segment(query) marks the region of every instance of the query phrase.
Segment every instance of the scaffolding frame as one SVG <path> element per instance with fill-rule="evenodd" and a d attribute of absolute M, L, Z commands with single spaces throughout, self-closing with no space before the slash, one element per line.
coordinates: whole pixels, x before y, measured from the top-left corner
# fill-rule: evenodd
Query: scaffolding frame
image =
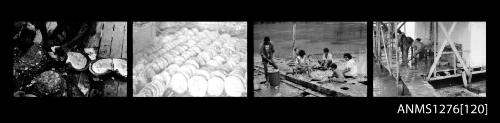
<path fill-rule="evenodd" d="M 462 56 L 459 53 L 464 51 L 458 51 L 454 43 L 451 39 L 451 36 L 454 30 L 457 23 L 458 22 L 453 22 L 451 27 L 448 29 L 445 28 L 443 23 L 441 22 L 434 22 L 444 34 L 445 38 L 444 42 L 440 45 L 438 50 L 433 50 L 435 55 L 436 51 L 437 53 L 434 58 L 434 61 L 426 78 L 427 81 L 434 79 L 436 80 L 436 77 L 432 77 L 432 75 L 436 75 L 436 71 L 437 73 L 436 67 L 439 62 L 439 61 L 443 54 L 444 48 L 449 44 L 455 56 L 453 60 L 456 64 L 456 60 L 458 60 L 464 70 L 464 72 L 462 72 L 462 78 L 464 86 L 467 87 L 471 83 L 472 73 L 470 65 L 469 65 L 464 61 Z M 457 70 L 456 65 L 453 65 L 453 69 L 455 73 Z M 441 79 L 450 78 L 445 76 L 440 78 Z M 437 44 L 437 40 L 433 40 L 435 43 L 433 44 Z M 455 75 L 447 75 L 451 77 L 457 76 Z M 435 45 L 435 49 L 437 48 L 437 45 Z M 436 38 L 437 39 L 437 35 Z"/>
<path fill-rule="evenodd" d="M 376 22 L 376 32 L 375 30 L 376 35 L 375 46 L 377 48 L 374 48 L 376 53 L 378 53 L 374 56 L 380 61 L 385 58 L 387 62 L 389 68 L 387 68 L 388 70 L 391 75 L 395 73 L 397 77 L 399 74 L 400 55 L 399 53 L 400 49 L 397 47 L 399 42 L 396 38 L 397 37 L 391 38 L 392 33 L 396 33 L 396 31 L 400 29 L 406 22 L 400 22 L 402 23 L 396 22 L 387 22 L 388 26 L 389 24 L 387 32 L 384 32 L 382 27 L 381 26 L 381 25 L 385 25 L 384 22 Z M 396 55 L 396 63 L 395 61 L 396 67 L 396 71 L 392 71 L 390 68 L 390 65 L 393 65 L 392 60 L 394 55 Z M 381 46 L 385 47 L 384 48 L 383 51 L 379 51 L 381 50 Z M 382 56 L 382 53 L 384 53 L 385 57 Z M 395 52 L 395 54 L 392 53 Z M 389 34 L 384 34 L 387 33 Z"/>
<path fill-rule="evenodd" d="M 454 43 L 451 39 L 451 35 L 453 32 L 457 23 L 458 22 L 453 22 L 451 27 L 447 30 L 442 22 L 431 22 L 431 31 L 429 32 L 432 40 L 433 45 L 433 49 L 434 60 L 429 71 L 427 76 L 424 80 L 428 81 L 432 80 L 447 79 L 445 78 L 457 77 L 457 75 L 449 75 L 438 77 L 436 77 L 438 71 L 436 69 L 438 63 L 443 54 L 454 54 L 453 61 L 454 63 L 452 71 L 453 70 L 455 74 L 459 68 L 456 67 L 457 59 L 464 71 L 461 76 L 465 87 L 468 87 L 471 81 L 472 75 L 478 72 L 472 72 L 472 68 L 465 62 L 461 54 L 464 51 L 458 51 Z M 396 84 L 399 85 L 400 77 L 400 64 L 403 59 L 399 56 L 400 50 L 398 46 L 398 40 L 396 36 L 393 39 L 391 35 L 397 33 L 395 32 L 407 23 L 405 22 L 375 22 L 375 47 L 374 52 L 376 53 L 375 58 L 382 64 L 384 58 L 387 64 L 388 65 L 384 67 L 390 72 L 388 73 L 396 79 Z M 444 34 L 445 38 L 439 47 L 438 45 L 438 27 Z M 393 63 L 391 63 L 393 56 L 395 51 L 395 57 L 396 71 L 391 70 Z M 453 52 L 444 52 L 444 48 L 449 45 Z M 386 23 L 388 24 L 386 33 L 381 26 Z M 384 47 L 383 51 L 380 51 L 382 46 Z M 381 56 L 385 52 L 385 57 Z"/>
<path fill-rule="evenodd" d="M 407 22 L 375 22 L 376 26 L 375 31 L 376 35 L 375 40 L 375 51 L 373 51 L 377 54 L 375 56 L 384 68 L 387 69 L 390 75 L 395 78 L 396 82 L 394 83 L 399 86 L 400 80 L 400 72 L 399 68 L 400 64 L 400 56 L 399 54 L 400 50 L 398 46 L 398 41 L 395 35 L 392 38 L 392 34 L 394 34 Z M 387 33 L 383 31 L 382 25 L 383 25 L 388 28 L 386 28 Z M 383 65 L 383 59 L 385 59 L 387 65 Z M 395 70 L 392 68 L 395 63 L 396 66 Z M 384 47 L 383 51 L 379 51 L 381 50 L 381 46 L 382 46 Z M 395 56 L 395 62 L 394 64 L 392 60 L 394 59 L 394 54 Z M 381 55 L 385 53 L 385 57 Z M 404 95 L 404 90 L 402 92 Z"/>

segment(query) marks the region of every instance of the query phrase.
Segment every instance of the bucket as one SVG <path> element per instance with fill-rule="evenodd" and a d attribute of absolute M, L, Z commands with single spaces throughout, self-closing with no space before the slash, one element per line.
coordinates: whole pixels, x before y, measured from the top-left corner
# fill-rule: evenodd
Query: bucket
<path fill-rule="evenodd" d="M 270 84 L 272 87 L 278 86 L 279 85 L 281 80 L 280 81 L 280 76 L 279 72 L 271 72 L 273 73 L 268 73 L 267 80 Z"/>

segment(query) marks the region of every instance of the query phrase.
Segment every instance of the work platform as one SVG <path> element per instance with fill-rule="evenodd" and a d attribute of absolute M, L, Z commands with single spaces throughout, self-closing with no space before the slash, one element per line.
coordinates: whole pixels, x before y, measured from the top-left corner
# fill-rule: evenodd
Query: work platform
<path fill-rule="evenodd" d="M 280 71 L 280 75 L 283 82 L 290 82 L 294 84 L 298 85 L 305 89 L 332 97 L 367 97 L 367 77 L 349 78 L 348 77 L 347 82 L 343 83 L 337 82 L 328 82 L 328 80 L 324 81 L 311 81 L 313 79 L 301 74 L 294 75 L 290 74 L 292 72 L 291 67 L 287 65 L 288 61 L 287 63 L 285 59 L 276 58 L 275 61 Z M 254 69 L 259 72 L 263 72 L 263 67 L 261 61 L 256 61 Z M 255 61 L 261 58 L 255 58 Z"/>

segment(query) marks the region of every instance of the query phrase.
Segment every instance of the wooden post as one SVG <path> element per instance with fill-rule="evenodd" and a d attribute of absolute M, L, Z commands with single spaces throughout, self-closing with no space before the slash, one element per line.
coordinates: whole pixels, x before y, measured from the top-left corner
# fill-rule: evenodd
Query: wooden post
<path fill-rule="evenodd" d="M 456 71 L 457 67 L 456 68 L 457 64 L 456 66 L 457 60 L 457 58 L 455 57 L 453 57 L 453 72 L 456 73 L 457 69 Z"/>
<path fill-rule="evenodd" d="M 401 50 L 401 63 L 405 62 L 403 61 L 408 59 L 404 59 L 403 60 L 403 56 L 404 54 L 402 52 L 402 51 L 399 46 L 398 43 L 399 45 L 400 41 L 399 43 L 397 38 L 395 39 L 397 43 L 396 44 L 396 48 L 397 46 L 396 50 L 397 48 L 396 52 L 399 53 L 398 49 L 399 50 Z M 406 25 L 406 22 L 402 22 L 402 23 L 397 24 L 397 26 L 396 30 L 394 30 L 396 34 L 398 30 L 404 26 L 405 26 L 405 27 L 405 31 L 406 29 L 405 23 Z M 399 56 L 397 57 L 399 60 Z M 399 62 L 399 61 L 398 59 L 398 64 Z M 406 55 L 405 57 L 407 57 Z"/>
<path fill-rule="evenodd" d="M 377 40 L 376 44 L 377 42 L 376 47 L 378 52 L 377 53 L 378 59 L 381 65 L 382 65 L 382 60 L 383 58 L 381 53 L 382 53 L 381 49 L 382 50 L 381 46 L 382 48 L 382 32 L 380 26 L 381 28 L 380 23 L 381 22 L 375 22 L 377 27 L 377 31 L 375 35 L 377 36 Z"/>
<path fill-rule="evenodd" d="M 391 65 L 391 60 L 389 55 L 387 51 L 389 47 L 388 46 L 385 42 L 385 39 L 384 34 L 385 33 L 381 32 L 382 42 L 384 46 L 384 50 L 386 55 L 387 63 L 388 63 L 387 68 L 390 68 L 388 69 L 391 76 L 392 76 Z"/>
<path fill-rule="evenodd" d="M 295 55 L 295 50 L 294 52 L 295 46 L 295 35 L 296 33 L 295 32 L 296 24 L 294 24 L 292 30 L 292 40 L 293 42 L 292 46 L 293 44 L 292 49 L 292 56 L 291 54 L 292 58 L 293 60 L 296 56 Z"/>
<path fill-rule="evenodd" d="M 101 40 L 100 45 L 98 57 L 101 58 L 110 58 L 111 48 L 111 47 L 113 40 L 113 31 L 114 23 L 112 22 L 103 22 L 103 36 Z"/>
<path fill-rule="evenodd" d="M 121 58 L 126 59 L 127 59 L 127 53 L 128 55 L 127 51 L 127 47 L 128 49 L 127 44 L 128 40 L 127 39 L 128 31 L 127 33 L 128 26 L 127 22 L 125 22 L 124 29 L 124 36 L 125 34 L 123 41 L 124 39 L 124 43 L 122 45 L 122 51 Z"/>
<path fill-rule="evenodd" d="M 469 73 L 468 84 L 469 84 L 473 81 L 471 80 L 472 78 L 472 69 Z M 468 86 L 467 85 L 467 87 L 468 87 Z"/>
<path fill-rule="evenodd" d="M 379 27 L 378 36 L 378 43 L 377 41 L 378 49 L 378 56 L 382 56 L 381 53 L 380 49 L 381 51 L 381 48 L 380 47 L 382 43 L 382 31 L 380 29 L 380 23 L 377 23 Z"/>
<path fill-rule="evenodd" d="M 462 72 L 462 78 L 464 87 L 468 87 L 467 77 L 466 76 L 466 72 Z"/>
<path fill-rule="evenodd" d="M 399 77 L 400 79 L 399 74 L 400 73 L 399 66 L 400 66 L 399 61 L 399 54 L 398 49 L 399 51 L 398 43 L 399 43 L 396 36 L 395 37 L 393 40 L 395 42 L 396 46 L 396 51 L 395 49 L 396 53 L 396 85 L 400 86 L 399 85 Z M 397 30 L 400 29 L 396 27 L 394 31 L 394 33 L 397 33 Z M 395 21 L 393 25 L 395 25 L 398 23 L 396 22 Z M 401 91 L 404 92 L 404 91 L 405 90 Z M 402 24 L 401 25 L 402 27 Z"/>
<path fill-rule="evenodd" d="M 379 46 L 378 48 L 379 37 L 378 32 L 379 32 L 378 23 L 375 22 L 375 27 L 373 32 L 371 33 L 374 34 L 375 34 L 375 38 L 373 38 L 372 43 L 373 41 L 373 45 L 372 48 L 373 46 L 373 51 L 374 55 L 378 61 L 379 56 L 378 55 L 378 50 Z"/>
<path fill-rule="evenodd" d="M 439 32 L 438 34 L 437 23 L 438 22 L 433 22 L 434 28 L 435 37 L 434 38 L 434 48 L 433 55 L 434 55 L 433 57 L 434 59 L 437 58 L 438 51 L 437 47 L 438 49 L 438 38 L 439 40 L 438 36 Z M 435 70 L 434 71 L 434 75 L 435 75 L 437 74 Z M 431 73 L 432 72 L 428 73 L 431 74 Z"/>
<path fill-rule="evenodd" d="M 377 30 L 376 34 L 377 38 L 376 45 L 377 51 L 376 49 L 377 53 L 376 51 L 377 55 L 377 57 L 379 60 L 380 62 L 380 55 L 381 57 L 380 52 L 380 48 L 381 50 L 380 45 L 381 39 L 380 35 L 381 37 L 380 32 L 381 34 L 380 25 L 379 23 L 378 23 L 375 25 L 377 26 Z"/>
<path fill-rule="evenodd" d="M 406 22 L 401 22 L 403 23 L 398 24 L 397 29 L 395 31 L 399 30 Z"/>
<path fill-rule="evenodd" d="M 113 39 L 111 43 L 110 58 L 122 58 L 123 50 L 124 49 L 123 46 L 124 43 L 128 43 L 124 40 L 127 35 L 125 31 L 126 26 L 126 22 L 111 22 L 112 25 L 113 23 L 113 28 L 112 33 L 111 35 Z"/>

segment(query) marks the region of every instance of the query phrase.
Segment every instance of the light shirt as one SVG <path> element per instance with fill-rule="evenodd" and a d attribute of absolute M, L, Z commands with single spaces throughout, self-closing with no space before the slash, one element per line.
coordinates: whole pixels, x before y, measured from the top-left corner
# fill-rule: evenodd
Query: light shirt
<path fill-rule="evenodd" d="M 357 67 L 354 59 L 350 59 L 348 62 L 347 60 L 346 67 L 351 69 L 350 70 L 350 71 L 345 74 L 351 76 L 356 76 L 357 74 Z"/>
<path fill-rule="evenodd" d="M 328 53 L 325 58 L 325 54 L 322 54 L 322 60 L 329 60 L 333 62 L 333 55 L 330 53 Z"/>
<path fill-rule="evenodd" d="M 296 61 L 296 65 L 303 65 L 301 66 L 306 65 L 307 65 L 306 59 L 308 59 L 306 57 L 302 58 L 299 56 L 297 56 Z"/>

